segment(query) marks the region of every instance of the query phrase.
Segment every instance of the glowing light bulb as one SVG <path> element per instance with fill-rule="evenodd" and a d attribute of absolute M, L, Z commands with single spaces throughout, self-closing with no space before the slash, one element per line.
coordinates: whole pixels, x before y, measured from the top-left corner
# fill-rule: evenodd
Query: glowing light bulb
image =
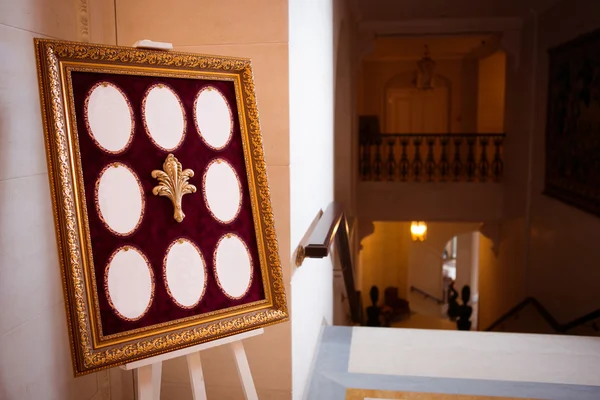
<path fill-rule="evenodd" d="M 411 232 L 412 240 L 417 241 L 423 241 L 426 239 L 427 227 L 426 223 L 422 221 L 413 221 L 411 224 L 410 230 Z"/>

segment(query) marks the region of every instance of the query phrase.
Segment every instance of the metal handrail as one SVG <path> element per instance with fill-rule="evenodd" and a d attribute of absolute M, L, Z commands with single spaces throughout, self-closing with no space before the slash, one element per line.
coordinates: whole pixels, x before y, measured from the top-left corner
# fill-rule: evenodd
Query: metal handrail
<path fill-rule="evenodd" d="M 330 253 L 332 245 L 335 239 L 338 255 L 340 262 L 350 308 L 351 317 L 354 323 L 362 323 L 362 309 L 360 297 L 360 292 L 356 290 L 354 279 L 354 273 L 350 249 L 349 236 L 349 229 L 346 216 L 340 204 L 333 202 L 328 207 L 316 224 L 311 234 L 303 243 L 299 245 L 296 254 L 296 266 L 300 268 L 305 258 L 326 258 Z"/>
<path fill-rule="evenodd" d="M 430 299 L 434 301 L 438 304 L 444 304 L 444 300 L 441 299 L 426 292 L 425 291 L 414 286 L 410 286 L 410 291 L 413 292 L 417 292 L 423 295 L 426 299 Z"/>
<path fill-rule="evenodd" d="M 532 304 L 544 319 L 552 328 L 556 333 L 566 333 L 566 332 L 584 324 L 600 318 L 600 308 L 583 316 L 577 318 L 565 324 L 560 324 L 538 300 L 532 297 L 527 297 L 499 318 L 486 329 L 486 331 L 491 331 L 525 308 L 527 305 Z"/>

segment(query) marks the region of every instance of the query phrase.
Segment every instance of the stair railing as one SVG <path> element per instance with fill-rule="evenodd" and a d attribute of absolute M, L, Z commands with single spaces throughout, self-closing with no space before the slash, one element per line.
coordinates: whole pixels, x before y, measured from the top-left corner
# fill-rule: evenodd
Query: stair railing
<path fill-rule="evenodd" d="M 552 328 L 556 333 L 566 333 L 570 330 L 600 318 L 600 308 L 573 320 L 565 324 L 560 324 L 538 300 L 532 297 L 527 297 L 499 318 L 486 329 L 486 331 L 491 331 L 501 325 L 509 319 L 516 315 L 528 305 L 531 304 L 539 312 L 542 317 Z"/>
<path fill-rule="evenodd" d="M 300 267 L 305 258 L 323 258 L 328 257 L 335 239 L 336 250 L 340 263 L 347 296 L 350 309 L 351 318 L 354 323 L 362 323 L 362 308 L 360 292 L 356 290 L 349 238 L 350 233 L 346 216 L 340 204 L 333 202 L 328 207 L 316 224 L 310 236 L 298 247 L 296 254 L 296 266 Z"/>
<path fill-rule="evenodd" d="M 422 295 L 427 299 L 433 300 L 434 301 L 438 304 L 440 305 L 444 304 L 444 300 L 441 299 L 424 291 L 424 290 L 418 288 L 414 286 L 410 286 L 410 292 L 416 292 Z"/>

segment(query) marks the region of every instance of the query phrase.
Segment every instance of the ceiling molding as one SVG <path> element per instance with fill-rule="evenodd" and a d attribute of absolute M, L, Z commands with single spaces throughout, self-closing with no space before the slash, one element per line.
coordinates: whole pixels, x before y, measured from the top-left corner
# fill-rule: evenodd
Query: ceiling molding
<path fill-rule="evenodd" d="M 523 22 L 521 18 L 462 18 L 458 19 L 450 18 L 439 18 L 435 19 L 410 20 L 400 21 L 362 21 L 359 25 L 360 30 L 373 32 L 377 35 L 422 35 L 474 33 L 481 33 L 502 32 L 514 30 L 519 30 L 523 27 Z"/>

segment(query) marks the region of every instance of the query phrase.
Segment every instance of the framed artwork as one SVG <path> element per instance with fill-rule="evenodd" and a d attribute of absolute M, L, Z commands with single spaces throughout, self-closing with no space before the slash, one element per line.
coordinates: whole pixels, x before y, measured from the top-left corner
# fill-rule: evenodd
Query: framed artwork
<path fill-rule="evenodd" d="M 549 50 L 549 80 L 546 135 L 545 194 L 589 213 L 600 217 L 600 30 L 582 36 Z"/>
<path fill-rule="evenodd" d="M 276 238 L 250 60 L 244 59 L 35 39 L 50 184 L 75 374 L 79 375 L 280 322 L 289 318 Z"/>

